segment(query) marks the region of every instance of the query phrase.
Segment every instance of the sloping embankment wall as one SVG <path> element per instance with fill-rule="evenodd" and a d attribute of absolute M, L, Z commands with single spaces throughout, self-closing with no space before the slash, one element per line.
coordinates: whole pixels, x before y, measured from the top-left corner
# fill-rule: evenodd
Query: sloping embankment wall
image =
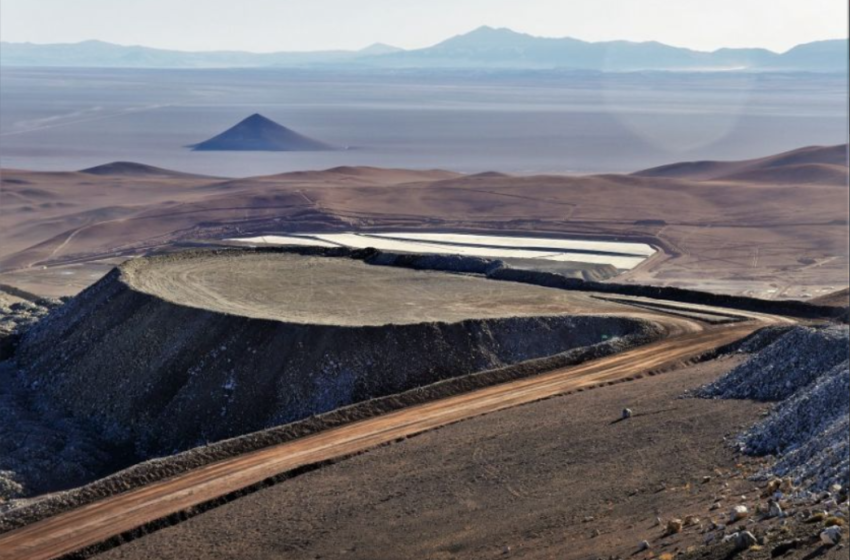
<path fill-rule="evenodd" d="M 117 269 L 28 332 L 18 348 L 16 359 L 28 384 L 37 388 L 43 406 L 60 407 L 73 416 L 91 419 L 108 441 L 134 444 L 141 458 L 167 454 L 210 442 L 298 420 L 345 406 L 474 372 L 493 369 L 641 333 L 650 327 L 639 321 L 614 317 L 562 316 L 469 320 L 459 322 L 352 327 L 300 324 L 235 316 L 175 304 L 131 288 Z"/>

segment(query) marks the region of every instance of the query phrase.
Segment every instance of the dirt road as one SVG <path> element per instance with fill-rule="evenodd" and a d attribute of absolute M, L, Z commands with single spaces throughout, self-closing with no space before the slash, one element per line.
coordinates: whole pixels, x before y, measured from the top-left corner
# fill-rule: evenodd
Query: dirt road
<path fill-rule="evenodd" d="M 308 437 L 225 460 L 193 471 L 66 512 L 0 536 L 0 559 L 49 559 L 81 549 L 165 516 L 229 493 L 298 467 L 353 454 L 392 441 L 462 420 L 586 387 L 626 379 L 648 371 L 668 368 L 749 334 L 765 323 L 750 321 L 679 334 L 671 338 L 588 363 L 412 407 L 382 416 L 346 425 Z"/>

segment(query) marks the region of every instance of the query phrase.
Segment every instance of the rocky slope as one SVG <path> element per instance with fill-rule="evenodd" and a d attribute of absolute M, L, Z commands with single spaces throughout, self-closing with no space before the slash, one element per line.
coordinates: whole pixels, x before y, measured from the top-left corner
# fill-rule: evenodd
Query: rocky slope
<path fill-rule="evenodd" d="M 749 399 L 777 402 L 768 416 L 740 436 L 739 443 L 744 451 L 757 455 L 774 455 L 777 459 L 767 474 L 793 478 L 796 483 L 810 490 L 826 490 L 835 485 L 846 488 L 850 474 L 850 371 L 848 357 L 848 327 L 823 328 L 796 327 L 789 329 L 763 331 L 740 350 L 754 353 L 748 360 L 719 380 L 700 389 L 697 394 L 702 397 Z"/>
<path fill-rule="evenodd" d="M 301 324 L 239 316 L 179 305 L 133 289 L 119 268 L 27 333 L 16 355 L 24 382 L 37 389 L 44 406 L 57 407 L 75 417 L 88 418 L 110 443 L 133 442 L 140 457 L 160 455 L 240 434 L 309 417 L 345 405 L 410 389 L 440 380 L 554 354 L 639 332 L 646 327 L 642 322 L 611 317 L 571 316 L 522 317 L 359 327 Z"/>
<path fill-rule="evenodd" d="M 31 389 L 17 376 L 12 362 L 0 362 L 0 512 L 5 500 L 60 490 L 85 483 L 108 472 L 122 463 L 113 455 L 119 451 L 104 445 L 94 428 L 83 419 L 76 419 L 55 408 L 37 406 Z"/>
<path fill-rule="evenodd" d="M 0 285 L 0 360 L 6 359 L 13 353 L 21 334 L 51 311 L 62 304 L 62 300 L 47 298 L 43 298 L 6 286 Z"/>

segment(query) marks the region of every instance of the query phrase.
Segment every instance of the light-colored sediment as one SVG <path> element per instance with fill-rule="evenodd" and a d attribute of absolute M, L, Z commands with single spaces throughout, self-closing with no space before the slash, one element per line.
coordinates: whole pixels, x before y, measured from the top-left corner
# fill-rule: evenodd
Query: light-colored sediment
<path fill-rule="evenodd" d="M 231 251 L 219 253 L 197 253 L 172 255 L 129 263 L 123 267 L 122 280 L 134 289 L 176 304 L 238 316 L 303 324 L 349 326 L 409 325 L 423 323 L 566 314 L 611 313 L 628 309 L 615 303 L 594 300 L 587 294 L 487 280 L 483 278 L 389 267 L 376 267 L 355 259 L 302 256 L 293 254 Z"/>

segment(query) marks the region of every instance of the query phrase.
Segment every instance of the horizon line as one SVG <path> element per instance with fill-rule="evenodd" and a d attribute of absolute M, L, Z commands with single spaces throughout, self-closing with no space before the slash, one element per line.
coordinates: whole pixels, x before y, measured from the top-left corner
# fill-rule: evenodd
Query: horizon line
<path fill-rule="evenodd" d="M 812 40 L 796 44 L 783 51 L 779 51 L 761 46 L 725 46 L 710 50 L 703 50 L 685 46 L 680 46 L 656 40 L 643 40 L 615 39 L 596 41 L 591 41 L 571 36 L 547 36 L 535 35 L 506 27 L 494 27 L 487 25 L 481 25 L 466 32 L 450 36 L 428 46 L 413 48 L 404 48 L 381 41 L 374 41 L 361 48 L 328 48 L 308 50 L 285 50 L 257 51 L 227 48 L 216 49 L 190 50 L 140 44 L 125 44 L 96 38 L 84 39 L 72 42 L 45 43 L 30 41 L 0 41 L 3 44 L 46 46 L 70 46 L 88 43 L 101 43 L 114 46 L 128 48 L 141 48 L 192 54 L 237 53 L 256 55 L 268 55 L 286 53 L 298 54 L 340 52 L 360 52 L 376 46 L 386 46 L 400 51 L 409 52 L 431 48 L 446 41 L 484 30 L 497 31 L 508 31 L 514 34 L 540 39 L 557 40 L 574 40 L 589 44 L 625 43 L 640 44 L 655 43 L 669 47 L 701 53 L 715 53 L 722 50 L 762 50 L 776 54 L 783 54 L 799 46 L 820 42 L 837 41 L 848 41 L 848 37 L 836 37 Z"/>

